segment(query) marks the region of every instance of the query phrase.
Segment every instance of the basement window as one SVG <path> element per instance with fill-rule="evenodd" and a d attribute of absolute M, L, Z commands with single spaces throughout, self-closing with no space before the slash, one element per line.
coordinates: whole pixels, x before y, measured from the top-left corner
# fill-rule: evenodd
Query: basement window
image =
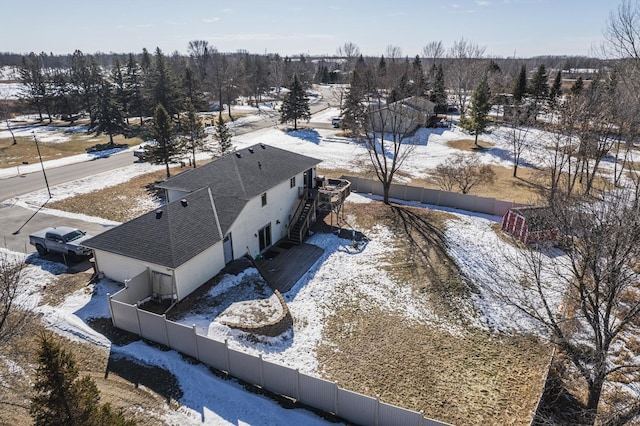
<path fill-rule="evenodd" d="M 265 193 L 267 192 L 263 193 L 261 197 L 262 204 L 263 208 L 266 204 L 267 206 L 267 193 Z"/>

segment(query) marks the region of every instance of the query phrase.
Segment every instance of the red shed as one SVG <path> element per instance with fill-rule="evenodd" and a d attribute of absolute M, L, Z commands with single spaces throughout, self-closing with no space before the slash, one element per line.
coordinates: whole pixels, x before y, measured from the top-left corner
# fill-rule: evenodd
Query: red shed
<path fill-rule="evenodd" d="M 508 210 L 503 217 L 502 224 L 502 230 L 507 232 L 526 243 L 553 240 L 557 238 L 558 232 L 557 227 L 554 226 L 550 217 L 550 210 L 546 207 L 516 207 Z"/>

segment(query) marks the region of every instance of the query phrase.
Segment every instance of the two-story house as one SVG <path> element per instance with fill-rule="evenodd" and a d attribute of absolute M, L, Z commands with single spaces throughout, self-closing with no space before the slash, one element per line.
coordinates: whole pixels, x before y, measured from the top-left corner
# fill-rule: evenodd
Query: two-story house
<path fill-rule="evenodd" d="M 320 160 L 263 144 L 259 144 L 233 152 L 203 166 L 181 173 L 158 186 L 166 192 L 168 204 L 96 236 L 84 243 L 93 250 L 97 271 L 116 281 L 125 282 L 140 275 L 148 276 L 148 285 L 154 297 L 181 300 L 222 270 L 227 263 L 246 255 L 256 257 L 282 238 L 287 237 L 302 213 L 313 215 L 315 211 L 301 208 L 308 202 L 307 197 L 316 187 L 316 167 Z"/>

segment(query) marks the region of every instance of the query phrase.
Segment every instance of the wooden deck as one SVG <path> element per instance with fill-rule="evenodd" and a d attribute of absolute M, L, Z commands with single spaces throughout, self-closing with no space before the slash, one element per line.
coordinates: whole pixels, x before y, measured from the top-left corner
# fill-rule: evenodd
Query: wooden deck
<path fill-rule="evenodd" d="M 305 243 L 295 245 L 287 241 L 283 240 L 264 253 L 262 259 L 256 259 L 254 262 L 263 277 L 271 287 L 278 290 L 283 294 L 290 290 L 295 284 L 311 267 L 322 255 L 324 250 L 314 245 Z"/>

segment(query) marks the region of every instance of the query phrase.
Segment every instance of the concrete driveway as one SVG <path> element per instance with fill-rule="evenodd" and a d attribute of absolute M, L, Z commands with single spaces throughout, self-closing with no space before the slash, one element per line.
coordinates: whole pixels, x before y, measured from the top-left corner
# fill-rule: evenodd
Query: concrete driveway
<path fill-rule="evenodd" d="M 29 234 L 51 226 L 69 226 L 81 229 L 92 235 L 96 235 L 111 228 L 111 225 L 103 225 L 91 222 L 55 216 L 13 205 L 6 203 L 0 204 L 0 246 L 15 252 L 20 252 L 37 255 L 35 248 L 29 244 Z M 75 261 L 67 264 L 76 271 L 88 270 L 91 266 L 87 260 L 81 262 Z M 55 255 L 48 255 L 44 258 L 48 260 L 64 262 L 63 256 Z"/>

